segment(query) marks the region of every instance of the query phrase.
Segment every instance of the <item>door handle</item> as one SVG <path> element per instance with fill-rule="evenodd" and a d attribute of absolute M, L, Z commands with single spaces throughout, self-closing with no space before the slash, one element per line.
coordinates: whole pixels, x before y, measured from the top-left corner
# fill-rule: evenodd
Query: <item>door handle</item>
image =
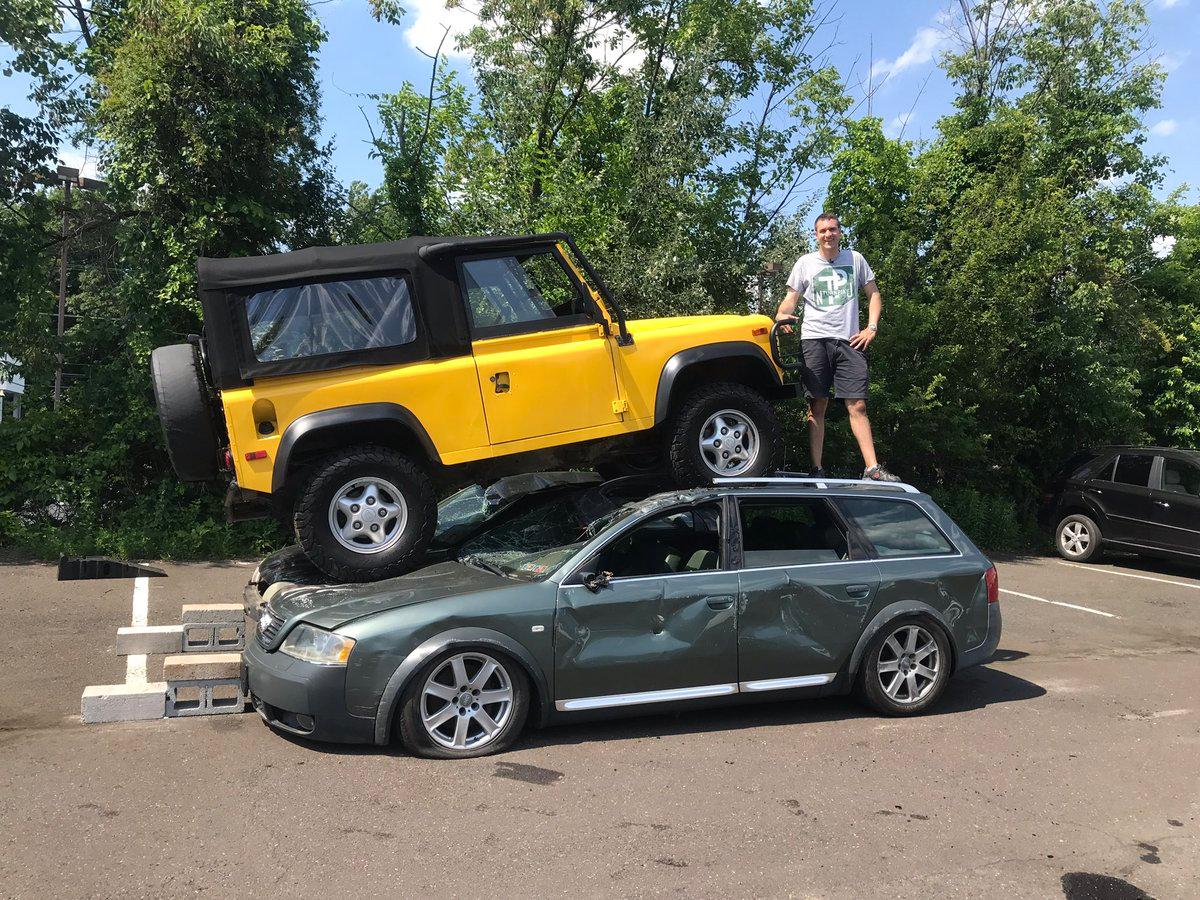
<path fill-rule="evenodd" d="M 494 385 L 494 389 L 495 393 L 504 393 L 510 391 L 509 373 L 505 371 L 494 373 L 489 379 Z"/>
<path fill-rule="evenodd" d="M 727 596 L 715 596 L 706 598 L 706 602 L 710 609 L 717 610 L 722 610 L 730 608 L 733 605 L 734 597 L 725 595 Z"/>
<path fill-rule="evenodd" d="M 1163 508 L 1170 509 L 1170 503 L 1165 501 L 1155 500 L 1154 502 L 1158 505 L 1162 506 Z"/>
<path fill-rule="evenodd" d="M 866 584 L 852 584 L 845 587 L 846 594 L 853 599 L 864 599 L 871 593 L 871 586 Z"/>

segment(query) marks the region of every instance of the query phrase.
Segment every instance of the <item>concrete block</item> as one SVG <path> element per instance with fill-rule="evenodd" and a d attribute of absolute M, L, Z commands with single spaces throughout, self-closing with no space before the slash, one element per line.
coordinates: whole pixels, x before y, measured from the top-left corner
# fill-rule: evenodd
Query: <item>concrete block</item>
<path fill-rule="evenodd" d="M 229 603 L 223 604 L 208 603 L 204 604 L 183 604 L 181 620 L 186 623 L 210 623 L 235 624 L 243 621 L 244 613 L 243 605 L 239 603 Z"/>
<path fill-rule="evenodd" d="M 163 679 L 167 682 L 241 678 L 242 654 L 235 652 L 226 653 L 187 653 L 164 657 Z"/>
<path fill-rule="evenodd" d="M 245 645 L 245 623 L 186 623 L 183 625 L 182 652 L 187 653 L 223 651 L 242 651 Z"/>
<path fill-rule="evenodd" d="M 163 682 L 90 686 L 84 689 L 81 702 L 81 714 L 84 723 L 92 723 L 159 719 L 165 715 L 167 684 Z"/>
<path fill-rule="evenodd" d="M 116 653 L 120 655 L 152 655 L 180 653 L 183 649 L 183 626 L 177 625 L 166 626 L 120 627 L 117 632 Z"/>
<path fill-rule="evenodd" d="M 241 677 L 225 679 L 202 679 L 171 682 L 168 687 L 166 698 L 166 715 L 172 717 L 244 713 L 246 708 Z"/>

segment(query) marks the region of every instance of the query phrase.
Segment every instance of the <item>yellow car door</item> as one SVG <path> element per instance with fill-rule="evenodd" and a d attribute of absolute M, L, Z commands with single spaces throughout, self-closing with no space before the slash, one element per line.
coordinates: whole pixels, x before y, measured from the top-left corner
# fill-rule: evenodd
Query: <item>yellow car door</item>
<path fill-rule="evenodd" d="M 623 418 L 610 345 L 602 313 L 551 244 L 539 248 L 515 250 L 459 259 L 459 278 L 471 321 L 473 350 L 491 445 L 499 445 L 580 431 L 575 440 L 590 437 L 586 430 L 609 430 Z"/>

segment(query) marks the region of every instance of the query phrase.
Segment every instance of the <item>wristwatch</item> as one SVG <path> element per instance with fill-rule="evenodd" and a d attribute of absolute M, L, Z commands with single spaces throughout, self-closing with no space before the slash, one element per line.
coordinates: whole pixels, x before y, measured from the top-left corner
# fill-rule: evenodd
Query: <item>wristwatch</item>
<path fill-rule="evenodd" d="M 868 324 L 867 329 L 873 332 L 878 332 L 878 324 Z"/>

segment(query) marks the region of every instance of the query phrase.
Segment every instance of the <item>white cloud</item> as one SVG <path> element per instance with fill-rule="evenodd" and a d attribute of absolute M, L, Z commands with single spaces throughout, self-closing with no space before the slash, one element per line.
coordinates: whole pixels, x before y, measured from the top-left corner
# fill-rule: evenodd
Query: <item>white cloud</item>
<path fill-rule="evenodd" d="M 461 6 L 447 7 L 444 0 L 414 0 L 409 7 L 409 15 L 413 17 L 413 23 L 405 32 L 405 37 L 411 47 L 431 55 L 436 51 L 445 34 L 442 52 L 445 56 L 462 59 L 467 55 L 457 48 L 457 39 L 476 25 L 478 20 L 476 15 Z"/>
<path fill-rule="evenodd" d="M 98 161 L 94 154 L 90 154 L 86 148 L 82 153 L 74 148 L 60 148 L 58 155 L 58 164 L 79 170 L 82 177 L 97 179 L 101 178 L 98 168 Z"/>
<path fill-rule="evenodd" d="M 1158 5 L 1163 9 L 1169 9 L 1181 5 L 1186 5 L 1186 0 L 1159 0 Z"/>
<path fill-rule="evenodd" d="M 1160 235 L 1155 237 L 1152 241 L 1151 249 L 1153 254 L 1159 259 L 1164 259 L 1172 253 L 1176 243 L 1176 238 L 1173 236 L 1166 236 Z"/>
<path fill-rule="evenodd" d="M 872 81 L 878 81 L 885 77 L 896 76 L 908 69 L 929 63 L 947 46 L 948 36 L 943 28 L 935 27 L 922 27 L 916 33 L 907 49 L 894 60 L 881 59 L 873 65 L 871 71 Z"/>
<path fill-rule="evenodd" d="M 912 120 L 914 116 L 911 112 L 898 115 L 889 120 L 885 126 L 885 134 L 894 139 L 898 138 L 905 130 L 907 126 Z"/>
<path fill-rule="evenodd" d="M 1150 128 L 1150 132 L 1155 135 L 1164 137 L 1173 135 L 1178 129 L 1178 121 L 1171 119 L 1163 119 L 1155 124 Z"/>
<path fill-rule="evenodd" d="M 1191 54 L 1191 50 L 1180 51 L 1182 52 L 1171 51 L 1167 51 L 1161 54 L 1156 60 L 1159 65 L 1165 72 L 1170 73 L 1175 71 L 1181 67 Z"/>

